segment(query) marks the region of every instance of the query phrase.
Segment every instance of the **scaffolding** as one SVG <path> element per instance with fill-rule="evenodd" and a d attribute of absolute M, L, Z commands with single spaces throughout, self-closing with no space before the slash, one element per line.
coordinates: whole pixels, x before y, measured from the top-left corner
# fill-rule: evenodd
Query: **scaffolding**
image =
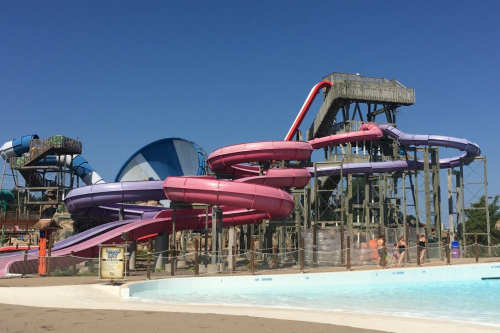
<path fill-rule="evenodd" d="M 438 147 L 401 147 L 394 138 L 385 137 L 378 141 L 368 142 L 353 142 L 333 147 L 324 147 L 324 162 L 310 162 L 305 165 L 314 168 L 309 186 L 303 190 L 290 190 L 297 204 L 289 220 L 295 220 L 296 233 L 314 224 L 323 229 L 334 228 L 343 226 L 348 230 L 369 230 L 375 227 L 396 228 L 409 225 L 437 243 L 441 242 L 444 238 L 441 210 L 441 174 Z M 390 80 L 342 73 L 332 73 L 323 79 L 332 82 L 332 87 L 325 89 L 322 104 L 306 134 L 308 140 L 334 134 L 341 134 L 360 130 L 362 122 L 388 123 L 396 127 L 396 117 L 400 112 L 400 107 L 415 104 L 415 90 L 406 87 L 394 79 Z M 453 213 L 449 213 L 450 235 L 454 235 L 458 224 L 463 225 L 462 239 L 463 247 L 473 243 L 465 221 L 466 212 L 475 209 L 470 204 L 476 200 L 478 191 L 472 191 L 468 201 L 464 201 L 464 193 L 470 187 L 480 185 L 483 195 L 487 198 L 486 158 L 482 156 L 472 160 L 462 160 L 461 167 L 448 170 L 448 183 L 453 183 L 450 178 L 453 174 L 455 178 L 454 188 L 448 188 L 448 201 Z M 348 163 L 381 162 L 387 161 L 407 161 L 415 165 L 414 169 L 376 174 L 343 174 L 332 176 L 318 176 L 317 168 L 321 166 L 338 166 L 342 171 L 342 165 Z M 488 219 L 480 240 L 484 245 L 491 246 L 488 204 L 486 199 L 486 215 Z M 479 164 L 485 165 L 479 180 L 468 181 L 463 169 L 477 170 Z M 297 139 L 301 140 L 303 134 L 298 132 Z M 419 163 L 424 168 L 416 168 Z"/>
<path fill-rule="evenodd" d="M 58 135 L 45 139 L 31 139 L 29 151 L 18 157 L 12 157 L 4 163 L 1 180 L 1 186 L 4 187 L 4 181 L 8 178 L 13 180 L 13 188 L 17 193 L 20 210 L 22 205 L 24 212 L 32 210 L 33 206 L 36 206 L 40 217 L 51 217 L 58 209 L 63 207 L 63 201 L 66 194 L 72 189 L 79 186 L 79 180 L 75 178 L 73 160 L 75 156 L 80 154 L 82 150 L 82 145 L 80 141 Z M 8 162 L 10 166 L 10 170 L 5 169 Z M 21 202 L 21 197 L 25 199 Z"/>

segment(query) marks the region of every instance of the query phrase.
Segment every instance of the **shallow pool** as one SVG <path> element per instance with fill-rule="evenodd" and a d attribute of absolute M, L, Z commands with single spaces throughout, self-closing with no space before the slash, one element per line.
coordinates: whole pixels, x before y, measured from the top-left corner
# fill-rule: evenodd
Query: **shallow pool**
<path fill-rule="evenodd" d="M 398 277 L 401 283 L 383 283 L 383 279 L 376 283 L 341 284 L 338 273 L 330 273 L 330 283 L 324 283 L 327 277 L 316 274 L 306 274 L 290 276 L 246 277 L 224 277 L 185 279 L 172 279 L 154 283 L 146 288 L 138 288 L 130 295 L 132 299 L 144 301 L 177 304 L 209 304 L 278 307 L 285 307 L 382 314 L 401 316 L 424 317 L 473 322 L 500 326 L 500 317 L 497 312 L 500 307 L 500 279 L 480 279 L 451 281 L 430 281 L 414 282 L 411 276 L 423 272 L 419 270 L 404 270 L 405 276 Z M 359 279 L 363 274 L 368 276 L 369 272 L 361 272 L 355 275 L 351 275 L 353 280 Z M 386 270 L 381 274 L 389 276 L 401 271 Z M 280 280 L 293 280 L 294 278 L 301 283 L 280 283 Z M 437 270 L 434 274 L 443 280 L 443 270 Z M 432 277 L 432 269 L 426 269 L 425 273 Z M 345 278 L 349 279 L 349 273 L 340 273 Z M 241 283 L 234 283 L 231 279 L 239 280 Z M 372 274 L 381 275 L 380 271 Z"/>

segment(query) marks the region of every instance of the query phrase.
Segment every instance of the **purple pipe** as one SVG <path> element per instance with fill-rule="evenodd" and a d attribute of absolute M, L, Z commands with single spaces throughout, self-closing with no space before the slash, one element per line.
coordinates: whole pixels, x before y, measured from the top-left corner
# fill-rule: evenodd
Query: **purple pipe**
<path fill-rule="evenodd" d="M 69 212 L 75 215 L 83 215 L 97 218 L 112 219 L 118 219 L 120 206 L 117 202 L 141 201 L 150 200 L 162 200 L 166 199 L 162 185 L 163 181 L 147 181 L 145 182 L 135 182 L 107 183 L 76 188 L 69 193 L 65 200 L 65 203 Z M 124 209 L 124 220 L 111 222 L 101 225 L 78 234 L 61 241 L 54 244 L 53 250 L 56 251 L 85 241 L 108 231 L 129 223 L 144 219 L 152 219 L 161 211 L 168 209 L 165 207 L 157 206 L 135 205 L 123 205 Z M 19 255 L 19 253 L 7 253 L 0 256 L 0 258 L 10 257 Z M 38 249 L 29 251 L 29 255 L 38 255 Z"/>
<path fill-rule="evenodd" d="M 133 205 L 125 204 L 123 205 L 124 211 L 123 217 L 125 220 L 132 219 L 138 220 L 139 219 L 148 219 L 152 218 L 160 212 L 168 208 L 161 206 Z M 86 208 L 79 211 L 78 210 L 78 214 L 73 215 L 81 215 L 90 217 L 98 219 L 109 220 L 115 221 L 119 219 L 119 213 L 121 204 L 113 204 L 115 205 L 95 206 Z"/>
<path fill-rule="evenodd" d="M 473 158 L 480 155 L 481 151 L 478 145 L 467 140 L 458 138 L 435 135 L 417 135 L 405 133 L 388 124 L 378 125 L 385 134 L 394 138 L 402 145 L 407 146 L 414 146 L 418 145 L 431 146 L 436 146 L 456 149 L 467 152 L 459 157 L 448 158 L 439 160 L 440 168 L 445 169 L 456 167 L 460 165 L 462 159 L 471 159 L 463 161 L 464 165 L 471 163 Z M 400 160 L 396 161 L 358 163 L 350 164 L 343 164 L 342 174 L 368 173 L 380 173 L 409 170 L 414 169 L 423 170 L 424 165 L 422 161 L 405 161 Z M 342 169 L 338 166 L 326 167 L 317 168 L 317 172 L 318 176 L 325 176 L 340 175 Z M 314 172 L 314 168 L 308 166 L 308 170 L 313 176 Z"/>
<path fill-rule="evenodd" d="M 472 158 L 480 155 L 481 151 L 478 145 L 467 140 L 458 138 L 435 135 L 418 135 L 405 133 L 390 125 L 385 124 L 378 127 L 387 135 L 397 139 L 400 144 L 406 146 L 417 145 L 436 146 L 457 149 L 461 151 L 465 151 L 467 153 L 462 157 L 470 157 Z"/>
<path fill-rule="evenodd" d="M 163 181 L 137 181 L 135 182 L 124 182 L 97 184 L 73 189 L 68 195 L 65 200 L 67 211 L 74 215 L 91 215 L 95 217 L 112 217 L 117 215 L 120 206 L 116 203 L 139 201 L 158 200 L 167 200 L 163 187 Z M 165 207 L 158 207 L 135 205 L 124 205 L 124 217 L 129 218 L 138 217 L 143 219 L 145 212 L 150 212 L 154 215 Z"/>

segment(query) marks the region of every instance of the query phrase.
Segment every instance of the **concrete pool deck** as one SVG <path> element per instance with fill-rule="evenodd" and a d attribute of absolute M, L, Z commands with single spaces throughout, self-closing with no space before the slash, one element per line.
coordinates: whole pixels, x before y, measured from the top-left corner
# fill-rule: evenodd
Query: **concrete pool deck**
<path fill-rule="evenodd" d="M 421 318 L 400 317 L 381 315 L 356 314 L 344 312 L 340 313 L 325 311 L 310 311 L 293 309 L 263 308 L 241 306 L 235 307 L 223 306 L 170 305 L 139 302 L 120 299 L 119 294 L 120 286 L 114 286 L 94 284 L 90 285 L 75 285 L 25 288 L 19 287 L 1 288 L 0 302 L 4 304 L 70 309 L 115 310 L 120 310 L 201 314 L 210 314 L 253 317 L 338 325 L 356 328 L 393 332 L 421 333 L 422 331 L 447 333 L 466 332 L 498 332 L 499 328 L 485 325 Z M 185 329 L 189 330 L 188 322 Z"/>
<path fill-rule="evenodd" d="M 292 331 L 299 332 L 313 331 L 320 332 L 365 332 L 364 329 L 391 332 L 421 332 L 426 330 L 432 332 L 498 332 L 500 327 L 477 324 L 424 318 L 405 317 L 313 310 L 236 306 L 175 305 L 139 302 L 119 298 L 121 286 L 115 286 L 95 284 L 95 277 L 75 278 L 71 277 L 59 278 L 55 277 L 45 278 L 34 277 L 25 279 L 0 279 L 0 286 L 8 288 L 0 288 L 0 297 L 1 309 L 5 309 L 6 304 L 20 306 L 57 309 L 81 309 L 105 311 L 114 310 L 174 314 L 178 317 L 193 315 L 204 316 L 204 321 L 209 320 L 214 314 L 213 330 L 205 329 L 204 332 L 219 331 L 224 326 L 229 318 L 237 322 L 249 317 L 264 318 L 271 320 L 277 319 L 284 321 L 276 327 L 289 327 L 288 332 Z M 20 321 L 19 316 L 3 318 L 6 312 L 2 311 L 0 317 L 4 325 L 15 325 Z M 193 320 L 192 316 L 185 324 L 179 324 L 179 331 L 190 330 Z M 67 311 L 64 316 L 71 321 L 81 321 Z M 90 325 L 93 318 L 101 312 L 91 312 L 87 315 Z M 325 327 L 312 330 L 310 325 L 326 324 Z M 264 331 L 275 332 L 274 327 Z M 141 325 L 141 319 L 137 318 L 137 325 Z M 297 325 L 304 325 L 302 331 Z M 256 324 L 255 329 L 261 331 Z M 349 326 L 356 330 L 348 330 Z M 73 282 L 76 285 L 67 285 Z"/>

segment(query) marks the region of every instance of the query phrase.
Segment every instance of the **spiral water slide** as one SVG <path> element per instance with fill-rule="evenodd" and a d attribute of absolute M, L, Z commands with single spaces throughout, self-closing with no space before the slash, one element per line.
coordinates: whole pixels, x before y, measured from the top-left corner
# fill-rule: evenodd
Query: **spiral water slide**
<path fill-rule="evenodd" d="M 282 169 L 272 168 L 259 175 L 259 168 L 242 164 L 243 163 L 285 160 L 309 160 L 313 150 L 349 142 L 372 141 L 380 139 L 384 134 L 394 138 L 403 146 L 437 146 L 457 149 L 466 152 L 461 157 L 440 160 L 440 168 L 449 168 L 471 160 L 481 152 L 477 145 L 464 139 L 433 135 L 415 135 L 404 133 L 389 125 L 363 124 L 358 132 L 344 133 L 316 139 L 306 142 L 290 141 L 297 130 L 316 94 L 327 83 L 321 83 L 313 88 L 287 136 L 287 140 L 249 143 L 223 147 L 213 152 L 208 158 L 209 167 L 217 174 L 233 174 L 234 181 L 222 180 L 212 176 L 192 177 L 168 177 L 164 182 L 158 181 L 131 182 L 100 184 L 78 188 L 70 192 L 65 201 L 69 212 L 77 215 L 116 216 L 122 202 L 169 199 L 174 202 L 201 203 L 219 206 L 223 211 L 223 226 L 227 226 L 258 223 L 267 218 L 274 219 L 285 218 L 292 212 L 294 204 L 292 197 L 285 191 L 279 188 L 305 187 L 314 173 L 313 168 Z M 153 233 L 172 232 L 173 210 L 159 208 L 151 209 L 146 206 L 126 206 L 125 221 L 114 222 L 113 228 L 107 229 L 106 225 L 56 244 L 52 256 L 66 256 L 73 251 L 76 255 L 88 257 L 97 255 L 98 244 L 103 243 L 119 242 L 122 232 L 128 232 L 131 239 L 136 239 Z M 342 174 L 365 173 L 380 173 L 423 168 L 423 162 L 403 161 L 344 164 L 342 168 Z M 205 219 L 205 211 L 201 209 L 178 209 L 176 213 L 176 230 L 200 229 L 204 227 Z M 20 258 L 9 257 L 4 260 L 0 259 L 0 275 L 21 272 Z M 317 167 L 317 174 L 326 176 L 340 174 L 341 167 Z"/>
<path fill-rule="evenodd" d="M 455 149 L 466 152 L 459 156 L 450 158 L 440 159 L 439 162 L 440 169 L 445 169 L 457 167 L 461 164 L 467 165 L 471 163 L 474 159 L 482 153 L 478 145 L 467 140 L 453 137 L 434 135 L 427 135 L 411 134 L 405 133 L 388 124 L 383 124 L 378 127 L 388 136 L 395 138 L 401 146 L 408 147 L 415 146 L 442 147 Z M 341 170 L 343 174 L 376 173 L 395 172 L 409 170 L 424 170 L 424 162 L 420 161 L 396 160 L 396 161 L 343 164 L 342 169 L 338 166 L 328 167 L 320 167 L 316 169 L 317 176 L 325 176 L 340 175 Z M 314 168 L 308 168 L 310 173 L 314 174 Z"/>

